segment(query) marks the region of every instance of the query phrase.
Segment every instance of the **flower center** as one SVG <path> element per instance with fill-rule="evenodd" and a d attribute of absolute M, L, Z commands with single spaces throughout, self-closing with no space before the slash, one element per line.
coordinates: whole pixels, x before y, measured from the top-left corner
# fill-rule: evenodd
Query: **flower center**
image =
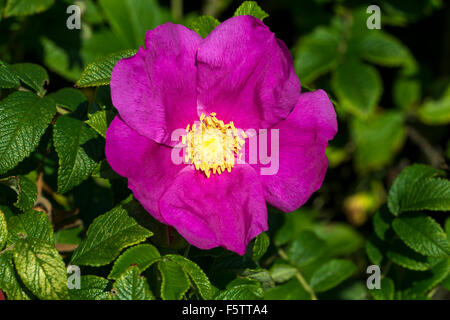
<path fill-rule="evenodd" d="M 227 124 L 216 118 L 216 113 L 213 112 L 208 116 L 202 113 L 197 127 L 196 123 L 192 124 L 192 129 L 189 124 L 186 129 L 187 134 L 182 137 L 182 143 L 186 145 L 185 154 L 185 162 L 193 164 L 197 170 L 202 170 L 209 179 L 211 172 L 219 175 L 226 170 L 230 172 L 237 158 L 242 156 L 241 150 L 245 142 L 246 134 L 241 129 L 241 134 L 244 139 L 239 136 L 238 131 L 235 127 L 232 121 Z"/>

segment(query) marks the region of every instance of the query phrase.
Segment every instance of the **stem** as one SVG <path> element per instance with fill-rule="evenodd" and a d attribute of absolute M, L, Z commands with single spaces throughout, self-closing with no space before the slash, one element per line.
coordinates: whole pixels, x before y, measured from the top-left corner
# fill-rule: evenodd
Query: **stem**
<path fill-rule="evenodd" d="M 171 8 L 172 18 L 176 21 L 181 21 L 183 17 L 183 0 L 171 0 Z"/>
<path fill-rule="evenodd" d="M 190 243 L 186 248 L 183 256 L 184 256 L 186 259 L 188 255 L 191 247 Z"/>
<path fill-rule="evenodd" d="M 302 274 L 298 268 L 296 268 L 297 272 L 296 273 L 296 277 L 301 284 L 304 288 L 310 295 L 312 300 L 318 300 L 313 289 L 310 286 L 304 278 Z M 284 250 L 280 248 L 278 251 L 279 254 L 282 259 L 289 261 L 289 259 L 287 255 L 284 251 Z"/>
<path fill-rule="evenodd" d="M 416 144 L 422 151 L 427 158 L 429 163 L 434 167 L 446 169 L 448 168 L 444 158 L 441 154 L 441 152 L 431 145 L 428 140 L 412 127 L 408 127 L 407 131 L 408 135 L 412 142 Z"/>

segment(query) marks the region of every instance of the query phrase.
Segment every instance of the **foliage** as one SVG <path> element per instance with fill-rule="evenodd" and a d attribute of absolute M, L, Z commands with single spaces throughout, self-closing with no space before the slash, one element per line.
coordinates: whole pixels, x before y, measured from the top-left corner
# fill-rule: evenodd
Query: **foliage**
<path fill-rule="evenodd" d="M 445 171 L 449 157 L 450 87 L 448 75 L 443 77 L 416 59 L 414 51 L 403 35 L 407 27 L 442 9 L 439 1 L 422 0 L 414 7 L 407 1 L 376 1 L 383 11 L 382 30 L 371 30 L 366 27 L 368 1 L 358 2 L 357 6 L 345 1 L 282 1 L 289 8 L 281 20 L 272 11 L 282 10 L 269 1 L 247 1 L 233 4 L 228 8 L 202 8 L 208 15 L 199 14 L 200 8 L 180 18 L 155 0 L 85 0 L 76 2 L 82 7 L 82 29 L 70 31 L 59 26 L 65 24 L 65 8 L 74 1 L 32 0 L 0 0 L 0 33 L 12 35 L 0 39 L 0 289 L 8 299 L 136 300 L 175 299 L 424 299 L 450 298 L 450 218 L 446 216 L 450 208 L 450 184 Z M 134 200 L 125 180 L 113 172 L 104 158 L 105 132 L 116 113 L 110 98 L 109 83 L 112 70 L 118 60 L 131 56 L 144 44 L 145 32 L 167 21 L 182 23 L 204 38 L 227 17 L 248 14 L 265 21 L 291 48 L 294 65 L 305 92 L 319 88 L 325 88 L 338 112 L 339 134 L 327 149 L 330 167 L 321 191 L 299 210 L 286 215 L 269 206 L 269 230 L 253 240 L 242 257 L 221 248 L 202 250 L 191 247 L 172 229 L 156 221 Z M 381 267 L 381 289 L 368 289 L 366 267 L 372 263 Z M 80 289 L 67 286 L 71 279 L 66 270 L 71 264 L 81 268 Z M 288 30 L 281 28 L 287 15 Z"/>

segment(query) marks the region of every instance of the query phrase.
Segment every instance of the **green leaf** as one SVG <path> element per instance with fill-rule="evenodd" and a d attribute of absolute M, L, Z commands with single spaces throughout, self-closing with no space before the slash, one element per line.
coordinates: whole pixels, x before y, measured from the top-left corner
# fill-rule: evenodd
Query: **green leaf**
<path fill-rule="evenodd" d="M 0 61 L 0 88 L 15 88 L 19 87 L 20 84 L 19 79 L 17 76 L 6 63 Z"/>
<path fill-rule="evenodd" d="M 38 65 L 30 63 L 23 63 L 11 65 L 11 69 L 23 83 L 31 88 L 37 92 L 41 96 L 45 95 L 46 90 L 44 89 L 44 85 L 49 83 L 49 77 L 47 71 L 42 67 Z"/>
<path fill-rule="evenodd" d="M 296 50 L 294 63 L 295 69 L 299 77 L 304 84 L 310 83 L 320 76 L 335 68 L 337 64 L 339 40 L 339 37 L 329 28 L 320 27 L 302 39 L 300 44 Z"/>
<path fill-rule="evenodd" d="M 69 289 L 70 300 L 106 300 L 109 293 L 105 291 L 109 283 L 108 280 L 98 276 L 92 275 L 86 275 L 80 277 L 80 289 Z"/>
<path fill-rule="evenodd" d="M 261 20 L 261 21 L 270 16 L 266 12 L 261 9 L 256 1 L 244 1 L 237 9 L 234 14 L 233 16 L 251 15 L 252 16 Z"/>
<path fill-rule="evenodd" d="M 375 300 L 394 300 L 395 287 L 393 282 L 392 279 L 386 277 L 380 280 L 380 289 L 373 289 L 369 290 L 370 294 L 372 295 Z"/>
<path fill-rule="evenodd" d="M 413 279 L 411 287 L 406 290 L 408 294 L 412 294 L 417 295 L 426 293 L 433 288 L 443 281 L 449 275 L 450 269 L 450 259 L 446 258 L 432 267 L 429 271 L 422 272 L 418 275 L 417 279 Z"/>
<path fill-rule="evenodd" d="M 8 300 L 30 300 L 29 296 L 23 289 L 20 283 L 16 274 L 13 262 L 13 251 L 6 251 L 0 254 L 0 288 L 7 296 Z"/>
<path fill-rule="evenodd" d="M 113 289 L 114 294 L 113 298 L 117 300 L 154 300 L 154 297 L 148 286 L 147 282 L 144 277 L 140 276 L 138 267 L 132 266 L 124 273 L 123 273 L 115 283 Z"/>
<path fill-rule="evenodd" d="M 87 102 L 86 96 L 79 90 L 72 88 L 64 88 L 57 91 L 47 95 L 47 97 L 51 98 L 55 101 L 57 106 L 66 109 L 70 111 L 74 111 L 82 104 Z"/>
<path fill-rule="evenodd" d="M 348 260 L 338 259 L 334 259 L 324 264 L 315 271 L 310 281 L 310 284 L 313 290 L 317 292 L 323 292 L 328 290 L 336 286 L 340 283 L 353 275 L 356 271 L 356 266 L 352 262 Z"/>
<path fill-rule="evenodd" d="M 360 233 L 353 228 L 347 224 L 343 223 L 325 223 L 314 225 L 313 230 L 317 236 L 326 242 L 326 246 L 324 256 L 332 257 L 337 256 L 350 254 L 356 251 L 364 246 L 364 239 Z"/>
<path fill-rule="evenodd" d="M 22 281 L 31 292 L 40 299 L 59 300 L 68 298 L 67 277 L 65 265 L 63 260 L 53 245 L 38 239 L 21 239 L 15 244 L 14 251 L 14 262 L 18 273 Z"/>
<path fill-rule="evenodd" d="M 384 256 L 383 252 L 385 251 L 384 244 L 376 235 L 372 235 L 367 239 L 366 246 L 366 252 L 369 258 L 369 259 L 373 264 L 380 265 L 382 261 Z"/>
<path fill-rule="evenodd" d="M 55 232 L 54 236 L 54 240 L 55 244 L 70 244 L 77 245 L 81 243 L 80 233 L 84 230 L 80 227 L 75 227 L 73 228 L 63 229 L 56 232 Z"/>
<path fill-rule="evenodd" d="M 160 254 L 157 249 L 157 248 L 152 245 L 148 244 L 142 244 L 128 249 L 116 260 L 112 269 L 108 277 L 110 279 L 118 279 L 120 275 L 124 273 L 131 265 L 136 265 L 140 272 L 144 272 L 149 266 L 155 262 L 160 258 Z"/>
<path fill-rule="evenodd" d="M 28 92 L 19 91 L 11 94 L 6 98 L 0 102 L 0 175 L 13 168 L 33 151 L 37 146 L 41 137 L 50 123 L 56 111 L 56 107 L 52 99 L 41 98 L 32 93 Z"/>
<path fill-rule="evenodd" d="M 404 65 L 411 57 L 408 49 L 396 38 L 386 33 L 380 31 L 378 32 L 369 32 L 359 41 L 358 46 L 359 51 L 363 58 L 373 63 L 379 64 L 379 65 L 391 67 Z"/>
<path fill-rule="evenodd" d="M 54 145 L 59 158 L 58 181 L 58 192 L 62 194 L 65 193 L 82 182 L 89 177 L 98 164 L 100 145 L 96 139 L 98 135 L 82 121 L 69 114 L 58 118 L 54 126 L 53 139 L 54 137 Z"/>
<path fill-rule="evenodd" d="M 190 287 L 190 283 L 189 279 L 187 275 L 181 266 L 177 263 L 170 260 L 165 259 L 158 262 L 158 268 L 160 272 L 162 277 L 161 292 L 161 298 L 164 300 L 180 300 L 184 295 Z"/>
<path fill-rule="evenodd" d="M 107 130 L 110 124 L 115 116 L 114 112 L 110 110 L 100 110 L 102 111 L 98 111 L 93 114 L 88 114 L 89 119 L 85 122 L 100 135 L 104 138 Z"/>
<path fill-rule="evenodd" d="M 14 205 L 23 211 L 26 211 L 32 209 L 36 201 L 37 197 L 37 191 L 36 184 L 24 176 L 14 176 L 16 177 L 11 177 L 6 180 L 6 184 L 14 190 L 18 195 L 16 203 Z"/>
<path fill-rule="evenodd" d="M 264 294 L 263 290 L 260 285 L 248 284 L 241 284 L 243 285 L 238 285 L 222 291 L 216 296 L 215 300 L 259 300 L 263 298 Z"/>
<path fill-rule="evenodd" d="M 450 85 L 446 91 L 440 99 L 436 100 L 428 100 L 418 109 L 417 114 L 420 120 L 425 123 L 431 125 L 442 125 L 450 123 Z"/>
<path fill-rule="evenodd" d="M 123 208 L 119 206 L 113 209 L 107 213 L 100 216 L 95 219 L 90 226 L 87 232 L 87 237 L 75 251 L 72 257 L 72 264 L 77 265 L 102 266 L 108 264 L 117 257 L 122 249 L 141 242 L 152 235 L 152 232 L 138 225 L 134 219 L 133 220 Z"/>
<path fill-rule="evenodd" d="M 108 56 L 99 59 L 87 65 L 80 77 L 76 83 L 76 87 L 87 87 L 107 85 L 110 83 L 111 74 L 114 67 L 119 60 L 130 57 L 136 54 L 138 52 L 135 50 L 125 50 L 120 52 L 108 55 Z"/>
<path fill-rule="evenodd" d="M 211 283 L 206 275 L 200 267 L 195 263 L 184 257 L 179 255 L 169 254 L 164 257 L 178 264 L 189 277 L 203 299 L 208 300 L 213 299 L 217 293 L 217 289 Z"/>
<path fill-rule="evenodd" d="M 408 109 L 415 104 L 418 103 L 421 97 L 421 84 L 419 80 L 410 77 L 400 76 L 395 80 L 393 88 L 393 96 L 396 106 L 404 110 Z"/>
<path fill-rule="evenodd" d="M 388 205 L 390 210 L 394 215 L 398 215 L 402 212 L 409 211 L 429 210 L 440 211 L 446 211 L 450 210 L 450 182 L 447 180 L 436 178 L 436 176 L 442 174 L 442 171 L 420 164 L 415 164 L 403 170 L 395 180 L 389 192 L 388 199 Z"/>
<path fill-rule="evenodd" d="M 303 287 L 296 278 L 295 278 L 281 285 L 275 286 L 277 287 L 270 288 L 264 291 L 264 299 L 267 300 L 309 300 L 311 299 L 310 295 Z"/>
<path fill-rule="evenodd" d="M 411 213 L 395 218 L 392 224 L 393 228 L 397 234 L 409 247 L 417 252 L 427 256 L 442 257 L 450 256 L 450 244 L 444 231 L 438 223 L 432 218 L 421 213 Z"/>
<path fill-rule="evenodd" d="M 4 13 L 4 17 L 18 16 L 22 16 L 34 14 L 42 12 L 46 10 L 54 4 L 54 0 L 7 0 L 7 1 Z"/>
<path fill-rule="evenodd" d="M 371 114 L 372 114 L 381 96 L 382 90 L 382 82 L 378 71 L 373 67 L 354 60 L 350 60 L 345 62 L 339 66 L 333 76 L 332 83 L 334 91 L 339 100 L 341 106 L 349 112 L 357 116 L 366 117 Z"/>
<path fill-rule="evenodd" d="M 351 133 L 356 145 L 356 165 L 360 170 L 377 169 L 382 167 L 391 162 L 395 154 L 402 146 L 406 136 L 406 131 L 404 125 L 404 116 L 400 113 L 391 111 L 371 117 L 366 120 L 355 118 L 351 126 Z"/>
<path fill-rule="evenodd" d="M 266 252 L 270 244 L 270 239 L 266 233 L 262 231 L 255 239 L 255 241 L 252 249 L 253 253 L 253 259 L 254 261 L 258 261 Z"/>
<path fill-rule="evenodd" d="M 316 234 L 310 231 L 302 231 L 295 240 L 291 243 L 287 249 L 287 253 L 290 259 L 297 267 L 301 267 L 311 263 L 321 257 L 324 252 L 326 246 L 326 242 L 317 237 Z"/>
<path fill-rule="evenodd" d="M 42 241 L 49 244 L 54 244 L 53 230 L 52 226 L 50 222 L 46 213 L 38 211 L 30 210 L 24 213 L 12 216 L 8 221 L 8 244 L 9 246 L 19 241 L 23 238 L 26 238 L 38 241 Z"/>
<path fill-rule="evenodd" d="M 212 30 L 220 24 L 220 22 L 215 18 L 214 17 L 205 15 L 206 16 L 201 16 L 196 18 L 190 23 L 189 28 L 193 30 L 198 33 L 201 37 L 206 38 Z"/>
<path fill-rule="evenodd" d="M 1 251 L 6 243 L 8 236 L 8 232 L 6 220 L 4 213 L 0 210 L 0 251 Z"/>
<path fill-rule="evenodd" d="M 375 215 L 374 214 L 373 220 L 373 224 L 376 235 L 381 239 L 386 241 L 392 239 L 394 235 L 394 232 L 391 225 L 394 218 L 394 217 L 389 211 L 387 207 L 387 205 L 383 205 Z"/>
<path fill-rule="evenodd" d="M 422 271 L 430 269 L 430 264 L 426 257 L 412 250 L 408 247 L 400 240 L 395 240 L 389 247 L 386 256 L 395 263 L 403 267 L 411 270 L 415 270 Z"/>
<path fill-rule="evenodd" d="M 290 265 L 283 263 L 275 263 L 270 270 L 270 274 L 272 278 L 275 282 L 281 283 L 287 281 L 293 277 L 297 272 L 296 268 Z"/>

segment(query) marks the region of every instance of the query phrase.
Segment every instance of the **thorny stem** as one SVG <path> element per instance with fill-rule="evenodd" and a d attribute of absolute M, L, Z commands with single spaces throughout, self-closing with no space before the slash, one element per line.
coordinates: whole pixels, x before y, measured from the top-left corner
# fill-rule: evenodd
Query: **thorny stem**
<path fill-rule="evenodd" d="M 297 271 L 295 275 L 298 280 L 304 288 L 310 295 L 312 300 L 318 300 L 313 289 L 310 286 L 304 278 L 302 274 L 298 268 L 296 268 Z M 280 257 L 288 261 L 289 261 L 289 259 L 287 255 L 284 251 L 284 250 L 280 248 L 278 251 Z"/>

